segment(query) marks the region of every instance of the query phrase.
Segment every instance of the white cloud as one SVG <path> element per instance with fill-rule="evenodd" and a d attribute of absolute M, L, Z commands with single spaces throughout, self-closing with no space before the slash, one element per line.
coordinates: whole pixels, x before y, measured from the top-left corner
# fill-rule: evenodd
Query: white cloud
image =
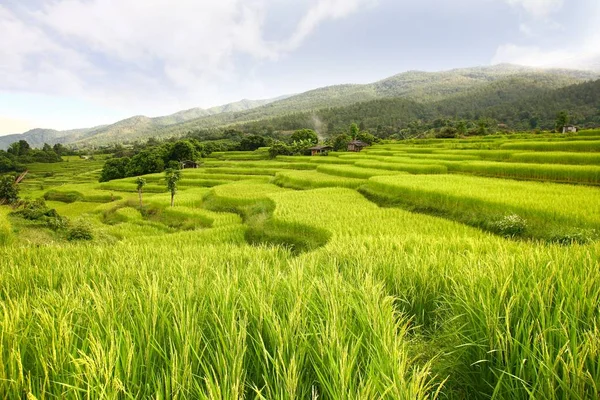
<path fill-rule="evenodd" d="M 220 84 L 243 87 L 252 84 L 240 78 L 257 62 L 276 60 L 282 53 L 294 51 L 321 23 L 345 17 L 375 0 L 305 0 L 306 14 L 300 17 L 295 32 L 288 38 L 281 38 L 274 42 L 264 39 L 269 7 L 276 2 L 290 0 L 99 0 L 41 0 L 41 5 L 35 12 L 0 6 L 0 90 L 27 91 L 60 95 L 69 95 L 100 99 L 113 105 L 130 105 L 137 102 L 151 106 L 168 103 L 178 103 L 182 106 L 213 105 L 225 100 Z"/>
<path fill-rule="evenodd" d="M 563 5 L 563 0 L 505 0 L 509 5 L 520 8 L 524 10 L 528 13 L 537 18 L 544 18 L 552 13 L 557 11 L 561 9 Z"/>
<path fill-rule="evenodd" d="M 600 71 L 600 34 L 596 25 L 600 18 L 600 3 L 590 3 L 586 9 L 587 20 L 583 21 L 577 21 L 575 29 L 569 24 L 562 29 L 562 34 L 570 38 L 568 47 L 551 45 L 543 46 L 538 45 L 509 43 L 499 46 L 492 60 L 493 64 L 505 62 L 539 67 L 559 67 L 579 69 L 588 69 Z M 521 30 L 527 36 L 535 35 L 536 31 L 532 29 L 525 32 Z M 555 21 L 548 21 L 548 24 L 559 24 Z"/>
<path fill-rule="evenodd" d="M 304 41 L 306 37 L 310 35 L 316 27 L 324 21 L 329 19 L 333 20 L 343 18 L 355 12 L 360 8 L 367 5 L 372 5 L 376 3 L 375 0 L 319 0 L 310 8 L 308 12 L 301 21 L 296 30 L 288 42 L 286 47 L 293 49 L 297 47 Z"/>

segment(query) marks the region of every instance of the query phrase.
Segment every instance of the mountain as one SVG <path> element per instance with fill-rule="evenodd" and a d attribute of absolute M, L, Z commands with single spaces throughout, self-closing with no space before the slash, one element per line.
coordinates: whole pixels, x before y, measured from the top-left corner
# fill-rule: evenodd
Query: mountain
<path fill-rule="evenodd" d="M 527 98 L 534 93 L 562 88 L 600 78 L 600 74 L 595 72 L 559 69 L 543 69 L 504 64 L 493 66 L 468 68 L 439 72 L 408 71 L 370 84 L 354 84 L 331 86 L 308 91 L 304 93 L 270 100 L 254 101 L 246 100 L 205 110 L 196 108 L 179 112 L 165 117 L 152 118 L 137 116 L 106 126 L 67 132 L 45 131 L 45 135 L 36 134 L 32 131 L 9 137 L 0 137 L 0 148 L 6 147 L 11 142 L 25 137 L 34 146 L 39 146 L 45 141 L 49 143 L 61 142 L 81 146 L 89 146 L 155 138 L 178 137 L 199 129 L 219 128 L 229 126 L 246 126 L 251 123 L 267 126 L 271 120 L 293 120 L 295 115 L 309 115 L 329 109 L 341 109 L 355 105 L 360 109 L 360 104 L 389 99 L 403 99 L 402 104 L 413 104 L 438 107 L 445 101 L 460 108 L 461 103 L 467 104 L 478 98 L 479 105 L 489 107 L 502 103 Z M 289 127 L 295 124 L 283 124 Z"/>
<path fill-rule="evenodd" d="M 162 128 L 147 134 L 159 137 L 179 136 L 193 130 L 241 124 L 273 118 L 289 114 L 320 110 L 324 108 L 336 108 L 379 99 L 394 98 L 401 98 L 425 104 L 452 98 L 458 96 L 469 96 L 480 91 L 486 91 L 495 84 L 503 86 L 513 84 L 520 95 L 526 95 L 527 90 L 535 88 L 555 89 L 599 78 L 600 74 L 587 71 L 552 69 L 541 69 L 504 64 L 496 66 L 470 68 L 439 72 L 429 72 L 409 71 L 371 84 L 359 85 L 337 85 L 313 90 L 243 112 L 225 113 L 196 119 L 183 123 Z"/>
<path fill-rule="evenodd" d="M 600 80 L 589 81 L 559 88 L 551 88 L 540 86 L 521 77 L 511 77 L 470 90 L 466 93 L 441 100 L 426 103 L 399 97 L 378 99 L 346 106 L 286 114 L 260 120 L 233 125 L 232 128 L 244 131 L 251 131 L 257 126 L 269 126 L 278 131 L 289 131 L 304 128 L 312 128 L 327 127 L 328 134 L 344 131 L 352 122 L 360 122 L 370 131 L 385 136 L 399 132 L 403 129 L 410 128 L 416 133 L 444 125 L 446 120 L 458 120 L 475 121 L 488 118 L 507 125 L 512 130 L 527 130 L 536 127 L 544 129 L 553 129 L 557 113 L 567 109 L 574 123 L 581 126 L 600 126 Z"/>
<path fill-rule="evenodd" d="M 20 140 L 26 140 L 33 147 L 41 147 L 45 143 L 52 144 L 61 143 L 65 144 L 78 143 L 90 143 L 95 142 L 97 138 L 101 138 L 103 143 L 127 141 L 136 139 L 145 132 L 153 132 L 159 129 L 204 117 L 231 112 L 239 112 L 266 105 L 272 102 L 284 99 L 288 96 L 283 96 L 274 99 L 258 100 L 249 100 L 245 99 L 238 102 L 228 104 L 207 109 L 197 108 L 181 111 L 171 115 L 152 118 L 144 116 L 136 116 L 107 125 L 90 128 L 61 131 L 49 129 L 35 129 L 19 134 L 0 136 L 0 149 L 6 149 L 10 144 Z"/>

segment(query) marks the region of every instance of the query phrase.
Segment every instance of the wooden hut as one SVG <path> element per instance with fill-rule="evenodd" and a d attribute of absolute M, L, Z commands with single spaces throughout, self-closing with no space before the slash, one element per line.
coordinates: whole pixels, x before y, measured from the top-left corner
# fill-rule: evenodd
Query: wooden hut
<path fill-rule="evenodd" d="M 330 146 L 315 146 L 310 148 L 311 152 L 311 156 L 320 155 L 328 152 L 334 149 Z"/>
<path fill-rule="evenodd" d="M 190 160 L 185 160 L 187 161 L 182 161 L 180 164 L 181 169 L 194 169 L 198 168 L 199 164 L 197 162 Z"/>
<path fill-rule="evenodd" d="M 578 132 L 578 127 L 577 127 L 573 125 L 564 125 L 563 128 L 562 132 L 563 134 L 568 133 L 574 133 Z"/>
<path fill-rule="evenodd" d="M 348 143 L 348 148 L 347 148 L 349 152 L 360 152 L 364 147 L 368 147 L 368 144 L 365 143 L 359 140 L 354 140 Z"/>

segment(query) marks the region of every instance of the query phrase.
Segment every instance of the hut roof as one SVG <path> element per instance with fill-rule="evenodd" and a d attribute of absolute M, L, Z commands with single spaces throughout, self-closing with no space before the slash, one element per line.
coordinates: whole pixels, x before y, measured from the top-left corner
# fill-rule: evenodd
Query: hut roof
<path fill-rule="evenodd" d="M 366 147 L 369 145 L 359 140 L 354 140 L 348 143 L 351 145 L 353 145 L 359 147 Z"/>

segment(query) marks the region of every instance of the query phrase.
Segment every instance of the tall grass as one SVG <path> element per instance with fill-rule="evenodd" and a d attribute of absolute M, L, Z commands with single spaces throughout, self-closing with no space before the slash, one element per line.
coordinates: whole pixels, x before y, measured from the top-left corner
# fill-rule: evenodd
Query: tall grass
<path fill-rule="evenodd" d="M 511 142 L 505 143 L 500 146 L 502 149 L 513 150 L 540 151 L 562 151 L 585 152 L 596 152 L 600 151 L 600 141 L 596 140 L 592 141 L 572 141 L 550 142 Z"/>
<path fill-rule="evenodd" d="M 372 168 L 365 168 L 357 166 L 347 165 L 322 165 L 317 168 L 318 172 L 324 173 L 329 175 L 333 175 L 353 178 L 364 179 L 369 178 L 373 176 L 390 175 L 394 175 L 404 173 L 401 171 L 397 171 L 380 169 Z"/>
<path fill-rule="evenodd" d="M 412 174 L 444 174 L 448 172 L 448 168 L 444 165 L 428 164 L 403 163 L 399 162 L 390 163 L 392 162 L 368 161 L 359 161 L 354 164 L 358 167 L 373 169 L 391 170 L 408 172 Z"/>
<path fill-rule="evenodd" d="M 8 214 L 10 210 L 0 205 L 0 246 L 4 246 L 10 244 L 12 241 L 13 236 L 12 232 L 12 228 L 10 223 L 8 219 Z"/>
<path fill-rule="evenodd" d="M 533 163 L 556 164 L 594 165 L 600 165 L 600 153 L 583 153 L 561 152 L 526 152 L 522 153 L 518 153 L 514 154 L 510 157 L 510 161 Z"/>
<path fill-rule="evenodd" d="M 535 238 L 565 240 L 584 230 L 589 230 L 588 234 L 592 240 L 597 236 L 594 230 L 600 229 L 600 209 L 596 206 L 600 198 L 600 193 L 596 188 L 574 187 L 527 182 L 513 182 L 495 179 L 458 176 L 454 175 L 409 177 L 400 175 L 391 177 L 375 177 L 370 179 L 366 188 L 366 193 L 382 201 L 405 205 L 420 211 L 438 213 L 465 223 L 501 233 L 511 233 L 503 232 L 501 223 L 506 216 L 515 215 L 524 220 L 523 226 L 515 234 Z"/>
<path fill-rule="evenodd" d="M 446 164 L 451 171 L 496 177 L 544 181 L 566 183 L 580 183 L 590 185 L 596 185 L 600 184 L 600 166 L 590 166 L 546 164 L 510 163 L 486 162 L 467 162 L 459 164 Z"/>
<path fill-rule="evenodd" d="M 334 176 L 314 171 L 284 171 L 277 173 L 274 183 L 283 187 L 298 189 L 310 189 L 328 187 L 338 187 L 357 188 L 363 184 L 366 180 L 355 178 Z"/>

